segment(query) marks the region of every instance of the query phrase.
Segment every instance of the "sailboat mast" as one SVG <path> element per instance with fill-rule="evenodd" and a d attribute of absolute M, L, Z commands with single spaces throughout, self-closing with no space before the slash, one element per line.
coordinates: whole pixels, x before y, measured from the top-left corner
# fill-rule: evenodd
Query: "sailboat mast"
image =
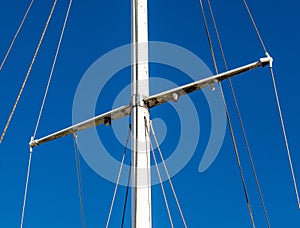
<path fill-rule="evenodd" d="M 159 93 L 155 95 L 149 96 L 149 67 L 148 44 L 148 4 L 147 0 L 131 0 L 132 6 L 132 67 L 131 75 L 132 79 L 131 92 L 131 101 L 130 105 L 126 105 L 81 122 L 46 136 L 38 139 L 32 138 L 29 143 L 31 151 L 35 147 L 47 142 L 102 124 L 131 115 L 131 126 L 132 140 L 131 145 L 132 149 L 131 166 L 131 187 L 132 193 L 131 216 L 131 228 L 152 228 L 151 188 L 151 174 L 150 151 L 150 137 L 148 133 L 149 127 L 150 108 L 160 105 L 180 97 L 214 84 L 226 79 L 242 73 L 259 67 L 272 66 L 273 59 L 266 52 L 266 57 L 261 58 L 257 61 L 241 67 L 231 70 L 172 89 Z"/>
<path fill-rule="evenodd" d="M 151 185 L 150 162 L 150 140 L 146 129 L 149 123 L 149 109 L 144 103 L 143 99 L 149 96 L 149 75 L 148 52 L 148 25 L 147 0 L 132 0 L 132 77 L 131 102 L 132 146 L 132 220 L 131 224 L 132 228 L 140 227 L 147 228 L 152 227 L 151 202 Z"/>

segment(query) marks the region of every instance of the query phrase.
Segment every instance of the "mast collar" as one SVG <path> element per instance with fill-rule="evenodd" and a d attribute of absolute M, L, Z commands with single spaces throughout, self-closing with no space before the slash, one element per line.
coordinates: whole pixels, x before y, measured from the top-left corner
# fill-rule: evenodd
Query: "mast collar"
<path fill-rule="evenodd" d="M 131 105 L 132 109 L 134 107 L 140 106 L 138 107 L 144 107 L 148 108 L 144 100 L 147 97 L 144 95 L 138 94 L 134 94 L 131 98 Z"/>

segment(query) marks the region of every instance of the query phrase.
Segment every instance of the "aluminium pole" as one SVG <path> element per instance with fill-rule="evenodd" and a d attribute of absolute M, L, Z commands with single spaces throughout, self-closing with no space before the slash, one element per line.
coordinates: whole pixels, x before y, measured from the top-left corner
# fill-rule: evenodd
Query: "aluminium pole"
<path fill-rule="evenodd" d="M 131 224 L 132 228 L 152 228 L 151 203 L 151 185 L 150 162 L 150 140 L 146 127 L 149 123 L 149 108 L 144 104 L 143 99 L 149 96 L 149 75 L 148 52 L 148 25 L 147 0 L 132 0 L 132 71 L 131 106 L 132 142 L 132 220 Z"/>

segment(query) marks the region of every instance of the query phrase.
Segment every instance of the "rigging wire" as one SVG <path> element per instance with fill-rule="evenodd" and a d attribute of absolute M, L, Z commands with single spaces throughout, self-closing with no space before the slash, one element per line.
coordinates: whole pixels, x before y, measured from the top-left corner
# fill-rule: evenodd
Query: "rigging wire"
<path fill-rule="evenodd" d="M 128 199 L 129 188 L 130 184 L 131 170 L 131 163 L 130 161 L 130 165 L 129 168 L 130 166 L 129 172 L 127 184 L 125 196 L 124 206 L 123 208 L 122 219 L 121 228 L 125 227 L 124 226 L 125 218 L 127 203 Z"/>
<path fill-rule="evenodd" d="M 155 133 L 152 123 L 152 121 L 150 121 L 150 128 L 154 138 L 157 148 L 158 149 L 161 160 L 168 178 L 169 183 L 174 197 L 179 211 L 185 228 L 187 228 L 187 226 L 182 210 L 180 205 L 179 202 L 178 198 L 176 194 L 175 189 L 172 182 L 169 172 L 165 163 L 164 156 L 163 158 L 162 152 Z"/>
<path fill-rule="evenodd" d="M 249 16 L 254 27 L 256 31 L 258 37 L 263 48 L 265 52 L 266 53 L 267 53 L 267 49 L 262 38 L 262 36 L 261 36 L 257 26 L 251 12 L 246 0 L 243 0 L 245 6 Z"/>
<path fill-rule="evenodd" d="M 261 204 L 263 209 L 264 217 L 265 217 L 268 228 L 270 228 L 270 224 L 266 208 L 264 201 L 263 196 L 254 164 L 252 154 L 250 148 L 249 142 L 248 141 L 246 132 L 241 114 L 237 100 L 237 99 L 233 84 L 231 79 L 229 78 L 228 80 L 230 85 L 231 91 L 235 106 L 236 112 L 237 112 L 241 128 L 247 151 L 251 166 L 252 170 L 255 180 L 260 199 Z M 217 37 L 220 50 L 226 71 L 228 71 L 229 70 L 226 59 L 221 40 L 220 35 L 218 31 L 217 24 L 214 15 L 210 0 L 207 0 L 209 8 L 215 31 Z"/>
<path fill-rule="evenodd" d="M 154 149 L 152 144 L 151 139 L 150 140 L 150 147 L 155 164 L 156 169 L 158 174 L 160 185 L 162 190 L 163 196 L 167 211 L 170 223 L 172 228 L 174 228 L 173 220 L 172 217 L 169 206 L 165 191 L 163 183 L 161 176 L 161 174 L 158 165 L 155 153 L 154 154 Z M 146 121 L 145 119 L 145 130 L 149 137 L 150 138 L 150 132 L 149 131 Z"/>
<path fill-rule="evenodd" d="M 112 211 L 114 204 L 117 191 L 119 184 L 120 179 L 123 166 L 127 150 L 128 143 L 130 138 L 130 134 L 131 128 L 129 125 L 127 137 L 125 145 L 121 162 L 120 168 L 119 170 L 117 179 L 113 195 L 109 212 L 108 217 L 106 224 L 106 228 L 108 228 L 112 212 Z"/>
<path fill-rule="evenodd" d="M 289 147 L 289 145 L 285 128 L 285 126 L 281 109 L 281 107 L 278 92 L 275 79 L 274 72 L 272 67 L 270 67 L 270 71 L 271 73 L 274 90 L 275 94 L 276 100 L 277 105 L 280 118 L 281 125 L 283 133 L 285 144 L 289 162 L 291 172 L 294 186 L 296 196 L 298 205 L 299 210 L 300 208 L 300 204 L 298 190 L 295 176 L 294 171 L 291 155 Z"/>
<path fill-rule="evenodd" d="M 22 228 L 23 227 L 25 212 L 26 205 L 27 199 L 28 188 L 30 175 L 31 166 L 32 156 L 32 148 L 30 148 L 30 150 L 28 162 L 27 173 L 26 178 L 26 182 L 25 186 L 23 202 L 21 218 L 20 224 L 20 228 Z"/>
<path fill-rule="evenodd" d="M 57 0 L 54 0 L 51 10 L 46 23 L 40 39 L 38 45 L 36 49 L 30 65 L 27 72 L 24 80 L 18 95 L 11 112 L 6 124 L 3 130 L 2 134 L 0 138 L 0 143 L 2 142 L 5 135 L 8 127 L 11 121 L 16 108 L 22 94 L 28 78 L 30 74 L 32 68 L 35 61 L 41 45 L 42 43 L 46 32 L 51 19 L 57 2 Z"/>
<path fill-rule="evenodd" d="M 285 145 L 288 157 L 290 169 L 293 181 L 294 188 L 296 196 L 298 207 L 300 210 L 300 201 L 298 191 L 293 165 L 287 137 L 284 121 L 281 109 L 281 107 L 278 92 L 275 79 L 275 75 L 273 70 L 272 63 L 270 66 L 270 74 L 271 74 L 274 91 L 279 114 L 281 125 L 285 143 Z M 266 54 L 268 55 L 268 53 L 265 45 L 261 35 L 256 24 L 246 0 L 243 0 L 245 6 L 252 23 L 256 31 L 256 33 Z"/>
<path fill-rule="evenodd" d="M 216 61 L 215 54 L 213 48 L 212 42 L 211 40 L 209 31 L 208 26 L 207 20 L 206 18 L 204 9 L 202 0 L 200 0 L 200 4 L 201 10 L 202 15 L 204 24 L 207 37 L 209 45 L 210 50 L 212 57 L 215 70 L 216 68 L 216 70 L 218 74 L 218 69 Z"/>
<path fill-rule="evenodd" d="M 147 137 L 147 131 L 148 127 L 147 122 L 148 122 L 146 116 L 144 116 L 144 121 L 145 127 L 144 136 L 146 140 L 145 146 L 146 146 L 145 150 L 147 154 L 146 156 L 146 160 L 147 168 L 146 166 L 147 176 L 147 187 L 150 188 L 150 192 L 151 190 L 151 167 L 148 166 L 151 166 L 151 160 L 149 160 L 151 155 L 150 152 L 151 148 L 148 148 Z M 151 199 L 150 194 L 147 194 L 148 198 L 147 202 L 148 204 L 148 208 L 151 208 Z M 150 134 L 149 136 L 149 141 L 151 144 Z M 149 220 L 152 218 L 148 217 Z"/>
<path fill-rule="evenodd" d="M 0 138 L 0 143 L 1 143 L 4 137 L 9 124 L 11 120 L 22 93 L 35 60 L 38 53 L 45 34 L 46 32 L 51 19 L 57 2 L 57 0 L 55 0 L 53 4 L 49 15 L 43 31 L 37 47 L 32 60 L 19 93 L 11 113 L 7 122 Z M 29 156 L 27 172 L 25 188 L 24 192 L 24 196 L 22 210 L 20 225 L 20 228 L 22 228 L 24 223 L 25 210 L 26 206 L 28 189 L 30 173 L 31 168 L 32 154 L 32 147 L 30 147 L 30 152 Z M 22 26 L 33 3 L 33 1 L 32 1 L 29 6 L 18 30 L 13 40 L 13 43 Z M 2 67 L 4 63 L 2 62 L 1 68 Z M 8 49 L 10 50 L 12 46 Z"/>
<path fill-rule="evenodd" d="M 220 91 L 221 93 L 224 106 L 226 114 L 227 121 L 229 126 L 231 136 L 234 148 L 236 158 L 238 165 L 240 175 L 242 182 L 244 192 L 247 205 L 250 217 L 252 223 L 252 227 L 255 228 L 255 223 L 251 207 L 249 196 L 247 189 L 242 167 L 236 142 L 230 117 L 227 106 L 226 101 L 221 82 L 219 82 Z M 208 27 L 202 0 L 200 0 L 200 4 L 206 33 L 210 48 L 212 57 L 214 64 L 216 72 L 217 74 L 219 71 L 217 65 L 215 56 L 212 42 Z"/>
<path fill-rule="evenodd" d="M 237 146 L 234 133 L 227 106 L 224 94 L 222 87 L 222 84 L 219 82 L 220 89 L 222 96 L 223 103 L 226 110 L 226 117 L 229 125 L 230 131 L 231 136 L 234 148 L 236 158 L 238 165 L 240 175 L 242 182 L 244 192 L 247 204 L 248 209 L 252 224 L 252 227 L 255 228 L 255 223 L 252 210 L 251 207 L 249 195 L 247 189 L 242 167 L 241 163 Z"/>
<path fill-rule="evenodd" d="M 24 23 L 31 8 L 33 4 L 34 0 L 32 0 L 29 5 L 25 14 L 16 32 L 9 47 L 3 60 L 0 66 L 0 70 L 2 70 L 3 67 L 14 44 L 16 39 L 20 32 L 21 28 L 22 28 Z"/>
<path fill-rule="evenodd" d="M 40 121 L 44 106 L 47 96 L 53 74 L 56 64 L 58 56 L 60 50 L 61 44 L 64 34 L 66 26 L 68 21 L 69 15 L 73 0 L 70 0 L 64 21 L 60 36 L 56 51 L 52 66 L 49 77 L 48 82 L 46 88 L 41 106 L 36 124 L 36 125 L 33 136 L 35 138 Z"/>
<path fill-rule="evenodd" d="M 78 141 L 77 135 L 74 131 L 73 137 L 74 143 L 74 151 L 76 166 L 76 170 L 78 186 L 78 191 L 80 204 L 81 220 L 82 224 L 82 228 L 85 228 L 86 226 L 85 220 L 84 205 L 82 189 L 82 180 L 80 164 L 80 158 L 79 154 Z"/>

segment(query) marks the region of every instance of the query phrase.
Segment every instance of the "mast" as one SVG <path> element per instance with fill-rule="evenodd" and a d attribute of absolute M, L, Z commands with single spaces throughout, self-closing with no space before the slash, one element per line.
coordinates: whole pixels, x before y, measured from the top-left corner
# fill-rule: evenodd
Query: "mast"
<path fill-rule="evenodd" d="M 131 100 L 132 146 L 132 216 L 132 220 L 131 224 L 132 228 L 140 227 L 147 228 L 152 227 L 151 204 L 151 185 L 150 162 L 150 141 L 146 126 L 148 126 L 149 120 L 149 110 L 144 101 L 149 95 L 149 76 L 148 53 L 148 23 L 147 0 L 132 0 L 132 77 Z"/>
<path fill-rule="evenodd" d="M 131 75 L 132 79 L 131 96 L 131 103 L 81 122 L 38 139 L 32 138 L 29 144 L 31 152 L 34 146 L 35 147 L 45 143 L 101 124 L 110 125 L 111 121 L 131 115 L 132 150 L 131 167 L 131 185 L 132 189 L 131 220 L 131 228 L 152 228 L 151 188 L 150 139 L 148 134 L 149 124 L 149 109 L 170 101 L 177 101 L 180 97 L 214 84 L 231 77 L 259 67 L 272 66 L 273 59 L 266 53 L 266 57 L 261 58 L 257 61 L 219 74 L 166 91 L 159 93 L 155 95 L 149 96 L 149 72 L 148 49 L 148 25 L 147 0 L 131 0 L 132 6 L 132 70 Z"/>

